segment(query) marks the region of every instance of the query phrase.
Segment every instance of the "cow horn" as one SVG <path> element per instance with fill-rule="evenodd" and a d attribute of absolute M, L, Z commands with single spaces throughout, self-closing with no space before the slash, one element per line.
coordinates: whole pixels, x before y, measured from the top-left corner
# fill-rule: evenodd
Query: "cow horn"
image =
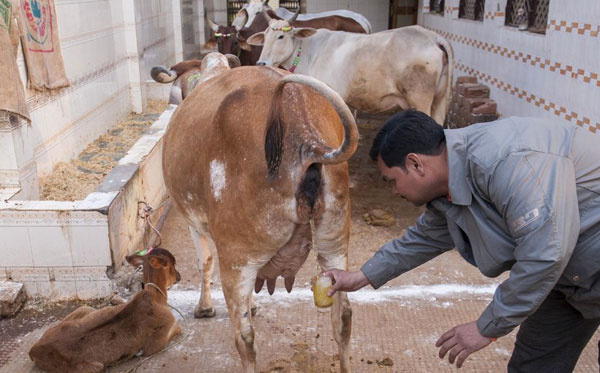
<path fill-rule="evenodd" d="M 341 119 L 344 129 L 344 138 L 341 145 L 336 150 L 322 145 L 317 145 L 312 147 L 312 153 L 307 155 L 313 163 L 332 164 L 336 164 L 346 161 L 353 155 L 356 150 L 358 141 L 358 132 L 356 123 L 350 110 L 338 93 L 324 83 L 316 79 L 309 76 L 297 74 L 288 74 L 279 81 L 276 92 L 283 90 L 283 86 L 287 83 L 297 83 L 311 87 L 327 99 L 331 103 Z"/>
<path fill-rule="evenodd" d="M 219 25 L 216 24 L 208 17 L 206 18 L 209 26 L 212 31 L 213 29 L 213 32 L 217 33 L 219 29 Z"/>
<path fill-rule="evenodd" d="M 178 76 L 176 72 L 168 69 L 163 66 L 157 65 L 158 66 L 153 66 L 150 73 L 153 80 L 160 83 L 168 83 L 172 82 L 177 79 Z"/>
<path fill-rule="evenodd" d="M 263 4 L 261 5 L 266 6 L 267 6 L 269 1 L 270 0 L 263 0 Z"/>
<path fill-rule="evenodd" d="M 300 11 L 300 7 L 299 6 L 297 10 L 292 17 L 288 20 L 286 21 L 291 25 L 296 19 Z"/>

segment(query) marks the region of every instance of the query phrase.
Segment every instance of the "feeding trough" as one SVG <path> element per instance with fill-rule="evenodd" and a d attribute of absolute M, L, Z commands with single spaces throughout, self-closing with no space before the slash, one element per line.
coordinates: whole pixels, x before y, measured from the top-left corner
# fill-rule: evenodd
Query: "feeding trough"
<path fill-rule="evenodd" d="M 107 175 L 96 189 L 82 200 L 70 201 L 28 201 L 10 199 L 17 191 L 4 190 L 0 204 L 0 236 L 4 242 L 0 246 L 0 279 L 23 283 L 29 296 L 55 299 L 72 298 L 88 299 L 110 296 L 113 292 L 111 277 L 120 268 L 126 254 L 143 247 L 149 237 L 150 231 L 140 216 L 140 200 L 156 208 L 167 198 L 162 176 L 162 137 L 176 106 L 170 105 Z M 161 212 L 158 208 L 156 216 Z"/>

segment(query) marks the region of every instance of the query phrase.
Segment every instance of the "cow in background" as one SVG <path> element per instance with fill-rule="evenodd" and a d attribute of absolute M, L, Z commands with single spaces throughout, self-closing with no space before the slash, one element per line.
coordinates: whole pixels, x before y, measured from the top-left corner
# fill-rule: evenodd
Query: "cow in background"
<path fill-rule="evenodd" d="M 294 28 L 286 21 L 272 20 L 265 32 L 258 33 L 247 39 L 250 45 L 264 46 L 258 65 L 274 66 L 314 77 L 324 82 L 332 88 L 354 109 L 372 113 L 400 110 L 411 108 L 424 112 L 434 118 L 439 124 L 443 124 L 450 103 L 454 58 L 452 47 L 445 39 L 433 32 L 418 26 L 413 26 L 390 30 L 368 35 L 309 28 Z"/>
<path fill-rule="evenodd" d="M 197 85 L 217 75 L 222 72 L 241 65 L 238 57 L 231 55 L 224 55 L 217 53 L 209 53 L 201 60 L 191 60 L 180 62 L 168 69 L 159 65 L 152 67 L 151 72 L 151 76 L 154 81 L 161 83 L 173 83 L 170 93 L 169 104 L 179 105 L 192 91 Z"/>
<path fill-rule="evenodd" d="M 263 47 L 249 45 L 246 41 L 251 35 L 265 30 L 268 26 L 271 19 L 281 19 L 279 15 L 269 7 L 260 3 L 251 3 L 245 5 L 237 14 L 231 26 L 222 26 L 207 18 L 207 22 L 213 34 L 205 44 L 205 48 L 211 49 L 216 47 L 220 53 L 238 55 L 242 65 L 247 66 L 255 65 L 259 58 Z M 370 33 L 370 24 L 359 14 L 347 11 L 361 17 L 367 22 L 363 25 L 357 22 L 352 18 L 341 16 L 332 12 L 318 13 L 311 15 L 300 15 L 298 10 L 295 14 L 286 10 L 287 14 L 286 20 L 295 27 L 302 27 L 323 28 L 336 31 L 344 31 L 360 33 Z M 253 13 L 254 5 L 260 5 L 263 10 L 257 13 Z M 252 13 L 252 21 L 246 21 Z M 311 16 L 301 21 L 303 16 Z M 333 13 L 328 15 L 318 16 L 326 13 Z"/>
<path fill-rule="evenodd" d="M 283 19 L 290 19 L 294 13 L 282 7 L 273 10 L 268 4 L 268 0 L 252 0 L 241 8 L 232 22 L 232 26 L 245 27 L 250 27 L 252 24 L 256 15 L 263 12 L 269 12 L 272 18 Z M 345 9 L 339 9 L 337 10 L 316 13 L 298 14 L 297 21 L 303 21 L 312 20 L 318 18 L 338 17 L 352 22 L 347 25 L 354 30 L 346 29 L 328 29 L 363 33 L 372 34 L 372 28 L 368 19 L 361 14 Z M 352 24 L 358 25 L 361 30 L 356 30 Z M 315 27 L 313 26 L 303 26 L 306 27 Z"/>
<path fill-rule="evenodd" d="M 316 251 L 321 269 L 347 268 L 350 220 L 349 179 L 347 161 L 356 150 L 358 133 L 354 119 L 345 103 L 331 88 L 311 77 L 290 74 L 280 69 L 253 66 L 236 68 L 198 86 L 193 95 L 183 102 L 173 116 L 163 142 L 163 174 L 168 193 L 189 224 L 194 244 L 202 259 L 203 267 L 201 295 L 197 309 L 212 317 L 214 313 L 210 292 L 213 257 L 207 241 L 211 237 L 218 255 L 221 282 L 231 321 L 235 329 L 235 344 L 240 355 L 244 372 L 253 372 L 256 368 L 253 319 L 251 308 L 252 290 L 259 292 L 266 281 L 268 290 L 272 295 L 278 276 L 283 277 L 286 289 L 291 292 L 296 274 L 312 249 Z M 349 347 L 352 313 L 346 293 L 336 293 L 331 316 L 343 372 L 350 372 L 350 352 Z"/>

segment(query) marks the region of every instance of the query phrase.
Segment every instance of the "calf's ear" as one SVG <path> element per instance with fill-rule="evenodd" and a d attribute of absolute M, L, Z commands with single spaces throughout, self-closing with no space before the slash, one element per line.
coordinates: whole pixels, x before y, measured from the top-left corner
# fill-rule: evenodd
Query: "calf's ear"
<path fill-rule="evenodd" d="M 239 40 L 239 45 L 242 50 L 251 51 L 252 49 L 250 45 L 244 40 Z"/>
<path fill-rule="evenodd" d="M 160 269 L 164 267 L 168 266 L 168 261 L 161 257 L 155 256 L 150 256 L 148 259 L 151 266 L 155 269 Z"/>
<path fill-rule="evenodd" d="M 210 39 L 204 44 L 204 48 L 208 49 L 212 49 L 216 48 L 217 44 L 216 40 L 212 39 Z"/>
<path fill-rule="evenodd" d="M 133 254 L 135 255 L 126 256 L 126 259 L 129 264 L 133 267 L 136 268 L 141 265 L 143 264 L 144 258 L 143 256 L 137 255 Z"/>
<path fill-rule="evenodd" d="M 294 34 L 295 37 L 300 38 L 307 38 L 313 35 L 317 32 L 317 30 L 313 28 L 297 28 L 293 30 Z"/>
<path fill-rule="evenodd" d="M 257 46 L 262 46 L 264 43 L 264 38 L 265 34 L 264 32 L 261 32 L 254 34 L 247 39 L 247 44 Z"/>

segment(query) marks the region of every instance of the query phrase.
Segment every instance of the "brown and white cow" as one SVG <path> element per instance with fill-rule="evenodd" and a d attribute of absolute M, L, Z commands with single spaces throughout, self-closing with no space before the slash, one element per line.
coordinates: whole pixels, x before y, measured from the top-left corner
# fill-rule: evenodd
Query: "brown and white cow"
<path fill-rule="evenodd" d="M 298 14 L 295 18 L 298 21 L 310 21 L 316 19 L 337 19 L 346 23 L 340 28 L 335 28 L 325 27 L 332 30 L 340 30 L 352 32 L 365 33 L 369 34 L 372 33 L 372 27 L 368 19 L 361 14 L 345 9 L 337 9 L 337 10 L 315 13 Z M 254 17 L 263 12 L 269 12 L 270 18 L 289 19 L 295 14 L 282 6 L 274 10 L 267 4 L 268 0 L 252 0 L 240 9 L 233 20 L 232 25 L 239 28 L 244 27 L 250 27 L 254 21 Z M 313 26 L 304 26 L 297 27 L 311 27 L 320 28 Z"/>
<path fill-rule="evenodd" d="M 412 108 L 432 116 L 439 124 L 443 124 L 450 101 L 454 58 L 452 47 L 444 38 L 419 26 L 413 26 L 390 30 L 368 35 L 309 28 L 290 28 L 288 21 L 272 20 L 266 30 L 249 38 L 248 43 L 254 45 L 264 45 L 258 65 L 277 66 L 317 78 L 331 87 L 354 109 L 373 113 Z"/>
<path fill-rule="evenodd" d="M 173 83 L 170 93 L 169 103 L 176 105 L 180 104 L 198 84 L 211 78 L 226 70 L 240 66 L 240 62 L 238 57 L 229 54 L 223 55 L 219 53 L 209 53 L 201 60 L 189 60 L 180 62 L 168 69 L 159 65 L 152 67 L 151 72 L 151 76 L 156 82 L 163 83 Z"/>
<path fill-rule="evenodd" d="M 163 145 L 163 173 L 168 192 L 189 223 L 194 243 L 202 260 L 203 280 L 201 296 L 195 315 L 214 315 L 210 286 L 213 260 L 207 238 L 212 237 L 218 255 L 221 281 L 231 321 L 235 328 L 235 341 L 245 373 L 256 369 L 253 321 L 251 306 L 252 290 L 260 291 L 265 281 L 270 294 L 274 291 L 276 279 L 283 276 L 286 289 L 291 292 L 296 274 L 312 249 L 316 250 L 321 268 L 348 268 L 350 209 L 347 161 L 357 148 L 357 128 L 351 113 L 339 95 L 324 84 L 310 77 L 290 74 L 280 69 L 259 67 L 240 67 L 203 83 L 178 107 L 171 120 Z M 342 371 L 350 371 L 349 348 L 351 321 L 351 308 L 345 293 L 337 293 L 331 314 L 335 339 L 338 345 Z M 314 221 L 315 230 L 311 231 L 310 219 Z"/>

